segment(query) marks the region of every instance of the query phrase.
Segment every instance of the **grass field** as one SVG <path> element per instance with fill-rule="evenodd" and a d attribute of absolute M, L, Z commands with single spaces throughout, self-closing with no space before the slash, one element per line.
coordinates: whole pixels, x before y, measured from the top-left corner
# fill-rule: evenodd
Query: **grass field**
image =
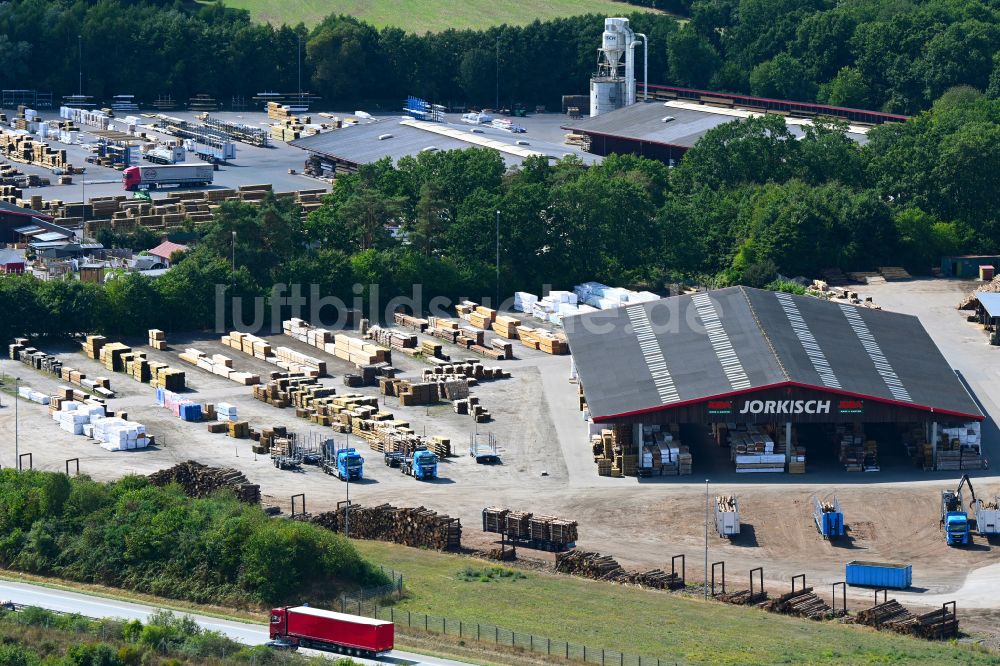
<path fill-rule="evenodd" d="M 609 16 L 648 10 L 609 0 L 547 0 L 543 3 L 532 0 L 464 0 L 460 2 L 442 2 L 434 0 L 273 0 L 223 0 L 227 6 L 249 10 L 256 20 L 294 25 L 301 21 L 308 26 L 314 25 L 327 16 L 334 13 L 354 16 L 378 27 L 390 25 L 421 34 L 427 31 L 437 32 L 450 28 L 485 28 L 501 24 L 522 25 L 530 23 L 536 19 L 543 20 L 592 13 Z"/>
<path fill-rule="evenodd" d="M 493 576 L 486 583 L 467 571 L 487 569 L 493 565 L 462 557 L 368 541 L 354 542 L 364 556 L 402 572 L 411 598 L 401 601 L 397 608 L 460 620 L 492 624 L 545 637 L 688 664 L 997 664 L 997 656 L 957 645 L 930 642 L 828 622 L 821 623 L 774 615 L 755 609 L 744 609 L 658 592 L 640 590 L 586 580 L 524 571 L 524 578 Z"/>

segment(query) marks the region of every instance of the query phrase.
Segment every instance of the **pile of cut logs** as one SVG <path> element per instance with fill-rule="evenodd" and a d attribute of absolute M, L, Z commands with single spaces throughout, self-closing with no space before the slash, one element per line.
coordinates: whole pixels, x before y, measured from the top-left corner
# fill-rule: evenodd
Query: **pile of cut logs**
<path fill-rule="evenodd" d="M 596 580 L 610 581 L 622 584 L 634 585 L 656 589 L 673 589 L 683 584 L 679 576 L 656 569 L 640 572 L 628 572 L 611 556 L 603 556 L 598 553 L 574 549 L 564 553 L 557 554 L 555 567 L 556 571 Z"/>
<path fill-rule="evenodd" d="M 179 484 L 187 495 L 199 498 L 206 497 L 219 488 L 230 488 L 241 502 L 257 505 L 260 501 L 260 485 L 250 483 L 243 473 L 235 469 L 209 467 L 192 460 L 164 469 L 148 476 L 151 483 L 157 486 L 164 486 L 174 483 Z"/>
<path fill-rule="evenodd" d="M 813 587 L 805 587 L 782 595 L 765 603 L 764 609 L 775 613 L 793 615 L 815 620 L 828 619 L 833 609 L 825 602 L 813 593 Z"/>
<path fill-rule="evenodd" d="M 856 619 L 857 623 L 881 629 L 888 629 L 899 633 L 912 635 L 929 639 L 939 639 L 958 635 L 958 622 L 956 612 L 945 607 L 917 616 L 893 599 L 892 599 L 859 612 Z"/>
<path fill-rule="evenodd" d="M 365 507 L 355 504 L 342 503 L 335 511 L 320 513 L 313 518 L 312 522 L 332 531 L 343 532 L 346 524 L 352 538 L 387 541 L 414 547 L 420 547 L 438 550 L 455 550 L 461 546 L 461 524 L 459 519 L 439 514 L 423 507 L 413 508 L 399 508 L 386 504 L 373 507 Z"/>

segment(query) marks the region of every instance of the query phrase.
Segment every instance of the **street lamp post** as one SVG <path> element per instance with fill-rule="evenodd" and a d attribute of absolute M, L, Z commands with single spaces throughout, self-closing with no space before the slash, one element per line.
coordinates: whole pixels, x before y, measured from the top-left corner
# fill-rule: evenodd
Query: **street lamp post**
<path fill-rule="evenodd" d="M 15 377 L 15 392 L 14 396 L 15 414 L 15 461 L 16 469 L 20 470 L 19 443 L 18 416 L 19 390 L 19 377 Z"/>
<path fill-rule="evenodd" d="M 704 510 L 704 596 L 707 601 L 708 593 L 708 513 L 709 499 L 708 488 L 709 480 L 706 478 L 705 485 Z"/>
<path fill-rule="evenodd" d="M 500 257 L 500 210 L 496 210 L 496 228 L 495 232 L 496 250 L 496 261 L 495 265 L 496 277 L 496 301 L 493 308 L 498 309 L 500 305 L 500 267 L 499 263 Z"/>

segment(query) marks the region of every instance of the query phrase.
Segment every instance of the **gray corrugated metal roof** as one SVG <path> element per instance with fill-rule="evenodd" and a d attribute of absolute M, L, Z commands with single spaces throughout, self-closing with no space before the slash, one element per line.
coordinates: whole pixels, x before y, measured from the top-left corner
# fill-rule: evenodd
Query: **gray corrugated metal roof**
<path fill-rule="evenodd" d="M 916 317 L 739 286 L 700 294 L 676 297 L 568 318 L 563 320 L 576 366 L 594 418 L 603 420 L 776 386 L 798 386 L 857 396 L 918 409 L 982 419 L 981 412 Z"/>
<path fill-rule="evenodd" d="M 993 318 L 1000 317 L 1000 293 L 977 291 L 974 294 L 989 316 Z"/>
<path fill-rule="evenodd" d="M 433 146 L 439 150 L 467 149 L 476 146 L 472 143 L 422 130 L 417 127 L 400 124 L 402 118 L 392 117 L 294 140 L 291 145 L 327 156 L 356 164 L 368 164 L 388 156 L 396 163 L 401 157 L 416 155 L 426 148 Z M 560 158 L 572 153 L 588 164 L 599 162 L 601 157 L 587 153 L 573 147 L 535 140 L 528 134 L 513 135 L 501 130 L 481 126 L 482 134 L 476 134 L 515 147 L 518 140 L 527 141 L 530 145 L 524 148 Z M 473 126 L 442 123 L 427 123 L 435 126 L 446 127 L 469 133 Z M 520 164 L 524 158 L 506 153 L 500 152 L 506 164 L 512 166 Z M 391 138 L 379 140 L 379 135 L 392 134 Z"/>
<path fill-rule="evenodd" d="M 576 132 L 589 132 L 687 148 L 691 147 L 711 129 L 739 119 L 735 116 L 723 113 L 706 106 L 704 111 L 695 109 L 666 106 L 661 102 L 641 102 L 633 105 L 597 116 L 570 121 L 565 127 Z M 789 125 L 788 129 L 794 136 L 801 137 L 804 133 L 799 125 Z M 849 137 L 860 143 L 865 143 L 867 139 L 863 134 L 848 133 Z M 675 119 L 669 122 L 662 122 L 667 115 Z"/>

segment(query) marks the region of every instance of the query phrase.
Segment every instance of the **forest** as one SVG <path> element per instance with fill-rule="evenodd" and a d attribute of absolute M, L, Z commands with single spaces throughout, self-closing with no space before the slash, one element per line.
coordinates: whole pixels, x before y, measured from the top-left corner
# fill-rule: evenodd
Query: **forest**
<path fill-rule="evenodd" d="M 148 103 L 168 93 L 181 102 L 198 93 L 210 93 L 224 104 L 265 90 L 296 91 L 300 42 L 303 59 L 303 88 L 321 96 L 327 108 L 397 109 L 407 94 L 450 105 L 495 105 L 498 85 L 501 104 L 544 105 L 558 109 L 561 95 L 584 93 L 594 68 L 604 16 L 584 16 L 534 23 L 521 27 L 499 26 L 483 31 L 455 30 L 419 35 L 388 27 L 380 30 L 350 17 L 332 15 L 313 28 L 252 23 L 248 13 L 213 3 L 187 3 L 170 0 L 10 0 L 0 4 L 0 88 L 34 88 L 63 95 L 79 91 L 79 65 L 83 64 L 83 93 L 107 100 L 114 94 L 133 94 Z M 653 6 L 682 15 L 627 13 L 635 30 L 650 35 L 650 82 L 911 114 L 927 108 L 949 88 L 969 85 L 992 98 L 1000 96 L 1000 7 L 980 0 L 927 0 L 919 2 L 863 0 L 835 3 L 824 0 L 635 0 L 633 4 Z"/>
<path fill-rule="evenodd" d="M 781 116 L 771 115 L 713 128 L 672 170 L 659 162 L 616 154 L 589 168 L 569 158 L 552 164 L 535 158 L 510 171 L 496 152 L 482 149 L 423 153 L 392 164 L 385 160 L 338 179 L 323 205 L 304 218 L 290 200 L 270 198 L 260 206 L 231 202 L 221 207 L 212 221 L 197 227 L 201 240 L 164 276 L 152 280 L 137 274 L 118 274 L 101 286 L 72 281 L 39 281 L 27 276 L 6 276 L 0 283 L 0 302 L 8 316 L 0 320 L 0 338 L 27 335 L 67 336 L 87 332 L 139 335 L 152 326 L 171 331 L 216 328 L 215 285 L 225 288 L 225 297 L 267 297 L 273 284 L 300 284 L 322 296 L 335 296 L 349 304 L 408 295 L 420 284 L 425 296 L 490 298 L 498 288 L 504 299 L 516 290 L 567 289 L 585 280 L 660 290 L 672 283 L 766 286 L 781 275 L 815 277 L 824 269 L 872 270 L 880 266 L 901 266 L 924 276 L 948 253 L 996 253 L 1000 246 L 1000 147 L 1000 102 L 967 87 L 945 93 L 932 108 L 909 121 L 873 128 L 864 146 L 846 138 L 842 124 L 817 122 L 801 140 L 793 140 Z M 495 278 L 497 210 L 500 214 L 500 285 Z M 233 273 L 232 232 L 238 232 Z"/>
<path fill-rule="evenodd" d="M 385 574 L 360 556 L 346 538 L 304 522 L 271 519 L 258 507 L 240 503 L 231 492 L 220 491 L 208 499 L 189 499 L 178 486 L 162 488 L 151 485 L 145 477 L 129 476 L 110 484 L 48 472 L 0 469 L 0 567 L 85 583 L 93 583 L 166 597 L 243 608 L 261 606 L 299 598 L 306 592 L 318 601 L 334 599 L 341 590 L 386 582 Z"/>

